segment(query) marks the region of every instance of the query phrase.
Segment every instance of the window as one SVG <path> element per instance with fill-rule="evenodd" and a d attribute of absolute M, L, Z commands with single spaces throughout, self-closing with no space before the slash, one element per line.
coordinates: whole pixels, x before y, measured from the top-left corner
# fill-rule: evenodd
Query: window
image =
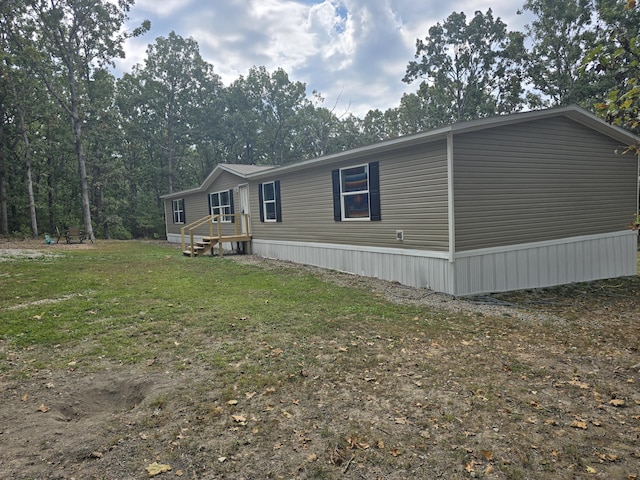
<path fill-rule="evenodd" d="M 379 165 L 377 161 L 368 164 L 336 170 L 332 171 L 334 203 L 334 221 L 381 221 L 379 183 Z"/>
<path fill-rule="evenodd" d="M 274 181 L 272 182 L 264 183 L 259 185 L 259 191 L 260 217 L 261 222 L 282 222 L 280 199 L 280 181 Z"/>
<path fill-rule="evenodd" d="M 185 220 L 184 199 L 172 200 L 173 220 L 173 224 L 185 224 Z"/>
<path fill-rule="evenodd" d="M 217 192 L 209 194 L 210 211 L 212 215 L 221 215 L 221 222 L 233 222 L 233 216 L 234 211 L 233 206 L 233 190 L 228 190 L 226 191 Z"/>

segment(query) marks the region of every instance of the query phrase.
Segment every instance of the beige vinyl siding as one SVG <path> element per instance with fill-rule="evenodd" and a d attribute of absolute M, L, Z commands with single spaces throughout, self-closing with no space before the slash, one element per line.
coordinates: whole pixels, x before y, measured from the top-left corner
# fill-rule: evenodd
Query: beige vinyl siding
<path fill-rule="evenodd" d="M 391 154 L 370 155 L 346 162 L 318 166 L 273 176 L 264 177 L 251 183 L 252 232 L 254 237 L 263 240 L 278 240 L 298 242 L 309 242 L 444 251 L 448 249 L 446 144 L 443 140 L 434 143 L 399 150 Z M 334 221 L 331 170 L 340 168 L 359 165 L 379 161 L 380 176 L 381 221 Z M 282 222 L 259 222 L 258 184 L 280 179 Z M 396 241 L 396 230 L 404 230 L 404 241 Z"/>
<path fill-rule="evenodd" d="M 620 231 L 626 229 L 636 205 L 637 162 L 634 156 L 614 153 L 621 145 L 612 139 L 565 118 L 554 118 L 517 124 L 479 132 L 462 134 L 453 137 L 456 252 L 466 250 Z"/>
<path fill-rule="evenodd" d="M 223 171 L 216 179 L 212 185 L 204 192 L 194 192 L 178 198 L 184 198 L 186 225 L 194 222 L 210 214 L 208 196 L 211 193 L 229 190 L 236 188 L 239 184 L 248 183 L 244 179 L 225 171 Z M 181 234 L 181 228 L 185 225 L 177 224 L 173 224 L 172 215 L 172 199 L 165 199 L 165 210 L 167 217 L 167 234 Z M 195 230 L 194 235 L 209 235 L 209 226 L 207 224 Z M 235 227 L 234 225 L 224 224 L 222 234 L 232 234 Z M 239 213 L 238 205 L 240 201 L 237 190 L 234 195 L 235 212 Z"/>

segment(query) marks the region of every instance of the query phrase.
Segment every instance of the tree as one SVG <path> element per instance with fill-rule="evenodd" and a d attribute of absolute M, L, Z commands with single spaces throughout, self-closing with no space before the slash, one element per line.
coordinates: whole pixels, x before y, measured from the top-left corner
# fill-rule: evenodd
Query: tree
<path fill-rule="evenodd" d="M 598 0 L 596 4 L 599 15 L 604 27 L 602 31 L 602 37 L 597 46 L 585 55 L 585 70 L 591 70 L 599 75 L 612 76 L 615 81 L 615 86 L 609 91 L 604 100 L 596 105 L 597 112 L 604 117 L 607 122 L 627 129 L 640 135 L 640 5 L 634 0 L 617 1 L 613 0 Z M 635 145 L 635 149 L 640 153 L 640 145 Z"/>
<path fill-rule="evenodd" d="M 542 96 L 540 104 L 550 106 L 577 104 L 591 109 L 596 98 L 601 97 L 606 88 L 607 77 L 598 78 L 593 72 L 588 72 L 581 69 L 584 52 L 592 49 L 595 45 L 596 37 L 592 24 L 593 0 L 527 0 L 519 14 L 529 10 L 535 17 L 531 24 L 526 26 L 526 31 L 532 42 L 532 46 L 526 61 L 528 80 Z"/>
<path fill-rule="evenodd" d="M 213 72 L 213 66 L 202 60 L 197 42 L 191 38 L 184 38 L 172 32 L 166 37 L 158 37 L 154 44 L 149 44 L 144 66 L 135 66 L 131 81 L 138 82 L 138 105 L 132 108 L 139 108 L 145 123 L 146 131 L 153 143 L 151 148 L 157 148 L 161 150 L 156 156 L 164 159 L 165 175 L 169 193 L 173 192 L 176 180 L 175 173 L 179 163 L 185 160 L 194 144 L 193 134 L 201 134 L 204 127 L 200 122 L 199 111 L 205 107 L 201 102 L 210 97 L 220 96 L 221 83 L 218 75 Z M 216 113 L 209 110 L 210 115 Z"/>
<path fill-rule="evenodd" d="M 306 151 L 297 150 L 291 147 L 301 144 L 296 141 L 296 136 L 301 132 L 300 115 L 311 103 L 306 97 L 306 85 L 301 82 L 292 82 L 286 72 L 280 68 L 269 74 L 265 67 L 252 67 L 246 77 L 242 76 L 231 84 L 227 89 L 229 121 L 233 134 L 231 141 L 233 155 L 239 163 L 283 165 L 306 157 Z"/>
<path fill-rule="evenodd" d="M 504 23 L 500 18 L 494 19 L 491 9 L 484 14 L 478 10 L 468 24 L 464 12 L 452 13 L 444 23 L 431 27 L 425 40 L 417 39 L 415 61 L 409 62 L 403 81 L 409 83 L 422 78 L 419 95 L 436 110 L 437 116 L 433 122 L 438 125 L 446 123 L 511 112 L 523 107 L 522 69 L 521 64 L 524 54 L 523 34 L 516 32 L 508 32 Z"/>
<path fill-rule="evenodd" d="M 87 175 L 87 168 L 82 135 L 83 119 L 83 107 L 85 102 L 83 81 L 91 77 L 90 72 L 97 66 L 110 64 L 115 57 L 125 57 L 121 46 L 128 34 L 121 31 L 134 0 L 119 0 L 117 5 L 107 0 L 35 0 L 30 9 L 32 34 L 35 39 L 34 49 L 40 53 L 41 57 L 29 65 L 45 83 L 48 89 L 67 113 L 71 121 L 81 189 L 82 211 L 85 232 L 90 239 L 94 240 Z M 150 27 L 146 21 L 142 27 L 134 31 L 133 35 L 140 34 Z M 57 82 L 58 73 L 64 75 L 66 82 Z M 26 46 L 31 38 L 23 37 Z"/>

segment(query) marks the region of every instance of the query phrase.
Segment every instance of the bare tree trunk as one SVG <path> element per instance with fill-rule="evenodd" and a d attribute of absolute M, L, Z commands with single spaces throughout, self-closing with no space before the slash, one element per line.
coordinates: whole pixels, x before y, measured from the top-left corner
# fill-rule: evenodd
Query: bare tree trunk
<path fill-rule="evenodd" d="M 31 225 L 32 235 L 34 239 L 37 239 L 39 235 L 33 186 L 32 175 L 32 160 L 29 136 L 25 122 L 24 111 L 19 100 L 16 87 L 12 77 L 9 74 L 9 79 L 18 115 L 20 129 L 23 139 L 25 150 L 25 161 L 27 180 L 27 186 L 29 202 L 29 209 Z"/>
<path fill-rule="evenodd" d="M 173 102 L 170 102 L 169 106 L 169 110 L 167 114 L 168 121 L 167 130 L 167 144 L 168 166 L 168 183 L 169 193 L 173 193 L 174 181 L 174 140 L 173 117 Z"/>
<path fill-rule="evenodd" d="M 86 165 L 82 141 L 82 121 L 79 114 L 77 85 L 75 77 L 70 67 L 69 74 L 71 109 L 71 119 L 72 127 L 75 143 L 75 151 L 78 163 L 78 170 L 81 186 L 81 190 L 82 210 L 85 236 L 92 241 L 95 240 L 92 224 L 87 176 Z"/>
<path fill-rule="evenodd" d="M 4 139 L 4 124 L 0 124 L 0 217 L 1 215 L 0 224 L 0 233 L 7 236 L 9 232 L 8 223 L 7 199 L 6 180 L 5 158 Z"/>

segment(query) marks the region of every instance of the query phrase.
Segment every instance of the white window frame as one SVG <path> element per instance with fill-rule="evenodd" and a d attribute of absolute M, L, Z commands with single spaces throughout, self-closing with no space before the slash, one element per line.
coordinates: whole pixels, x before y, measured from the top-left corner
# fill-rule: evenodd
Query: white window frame
<path fill-rule="evenodd" d="M 341 168 L 339 177 L 340 193 L 341 209 L 342 221 L 371 221 L 371 216 L 370 195 L 369 188 L 370 184 L 369 165 L 368 163 L 366 164 L 358 165 Z M 350 170 L 358 169 L 363 168 L 366 175 L 366 189 L 351 191 L 344 191 L 344 172 Z M 367 217 L 351 217 L 347 216 L 347 203 L 348 197 L 354 197 L 357 195 L 365 195 L 367 200 Z"/>
<path fill-rule="evenodd" d="M 218 214 L 221 215 L 221 223 L 231 223 L 232 219 L 231 214 L 231 200 L 229 190 L 224 190 L 222 191 L 214 192 L 210 193 L 210 206 L 211 210 L 210 214 L 213 216 Z M 227 199 L 227 203 L 222 204 L 222 195 L 226 195 Z M 214 198 L 218 198 L 218 206 L 214 205 Z"/>
<path fill-rule="evenodd" d="M 261 206 L 263 212 L 263 216 L 264 222 L 277 222 L 277 209 L 276 188 L 275 181 L 264 183 L 262 185 L 262 195 L 263 203 Z M 273 195 L 273 199 L 267 200 L 266 191 L 265 187 L 270 184 L 272 189 Z M 273 218 L 269 218 L 268 214 L 267 205 L 272 203 L 273 207 Z"/>
<path fill-rule="evenodd" d="M 173 220 L 174 224 L 185 224 L 185 218 L 184 199 L 182 198 L 173 200 L 172 201 Z M 182 218 L 182 221 L 179 220 Z"/>

